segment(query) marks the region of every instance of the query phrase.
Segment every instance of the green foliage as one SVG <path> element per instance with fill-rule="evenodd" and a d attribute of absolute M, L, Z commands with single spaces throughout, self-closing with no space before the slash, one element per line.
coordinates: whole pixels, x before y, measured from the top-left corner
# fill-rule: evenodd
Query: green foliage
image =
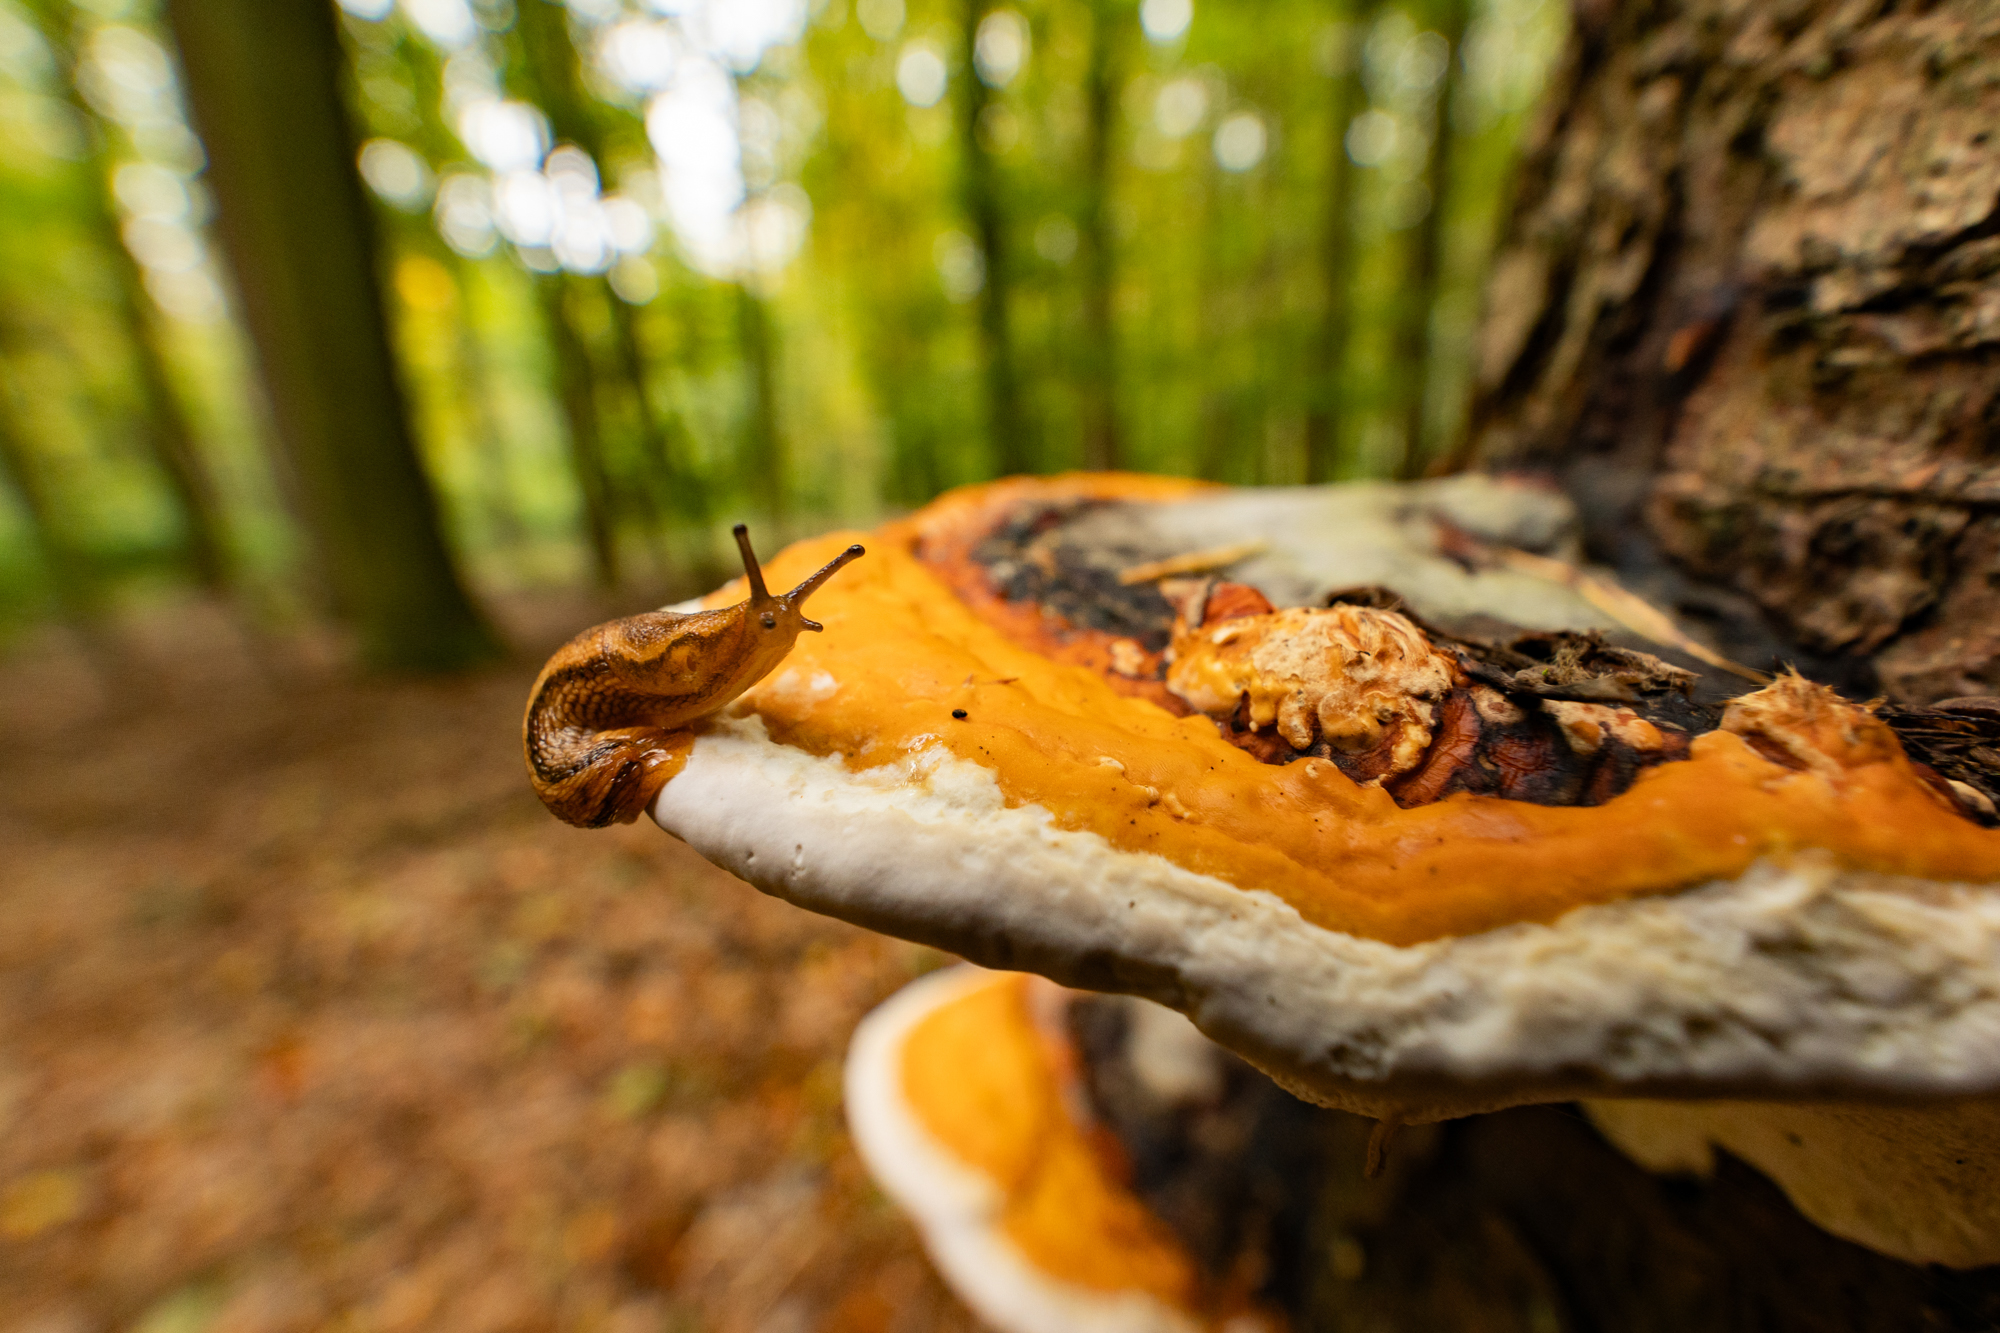
<path fill-rule="evenodd" d="M 626 576 L 655 584 L 699 577 L 725 521 L 743 515 L 782 536 L 876 517 L 995 472 L 994 421 L 1016 422 L 1015 452 L 1043 471 L 1083 465 L 1094 403 L 1110 402 L 1122 465 L 1255 484 L 1305 480 L 1307 420 L 1317 403 L 1339 402 L 1331 443 L 1339 475 L 1381 475 L 1397 464 L 1410 396 L 1428 385 L 1422 453 L 1441 452 L 1461 420 L 1481 276 L 1504 196 L 1513 146 L 1565 22 L 1556 0 L 1478 0 L 1461 51 L 1440 50 L 1452 0 L 1196 0 L 1184 32 L 1169 1 L 1115 0 L 819 0 L 786 32 L 784 0 L 646 8 L 631 0 L 478 0 L 463 7 L 344 0 L 351 105 L 391 250 L 384 277 L 417 429 L 456 540 L 487 587 L 577 580 L 589 568 L 579 466 L 598 466 Z M 172 337 L 169 369 L 221 492 L 237 559 L 267 592 L 296 583 L 295 554 L 208 233 L 213 221 L 156 17 L 145 0 L 0 0 L 0 314 L 0 400 L 47 484 L 53 521 L 107 589 L 172 578 L 182 516 L 132 440 L 143 424 L 88 177 L 93 136 L 104 136 L 124 235 Z M 700 73 L 733 140 L 741 210 L 690 208 L 698 136 L 659 108 Z M 1434 199 L 1442 210 L 1426 375 L 1394 350 L 1419 223 Z M 0 621 L 46 606 L 47 577 L 24 509 L 0 502 Z M 579 461 L 577 402 L 561 400 L 559 346 L 533 277 L 569 265 L 563 301 L 602 446 L 598 464 Z M 532 174 L 544 205 L 620 222 L 622 249 L 548 242 L 504 202 Z M 1331 398 L 1321 359 L 1328 251 L 1349 237 L 1351 328 Z M 532 99 L 559 133 L 510 164 L 506 142 L 482 140 L 477 118 Z M 52 13 L 84 35 L 79 107 L 43 34 Z M 1100 202 L 1108 249 L 1109 336 L 1092 321 L 1091 222 Z M 1449 181 L 1425 180 L 1425 136 L 1441 118 L 1454 139 Z M 776 14 L 776 42 L 729 41 L 727 14 Z M 1331 174 L 1344 145 L 1354 163 L 1351 216 L 1330 216 Z M 987 398 L 996 348 L 1006 356 L 1016 401 L 996 416 Z M 587 147 L 598 198 L 577 184 L 577 155 L 541 159 L 564 136 Z M 1004 294 L 1004 342 L 980 318 L 982 288 Z M 1107 120 L 1093 126 L 1092 71 L 1111 78 Z M 966 209 L 987 198 L 997 252 Z M 1342 79 L 1354 80 L 1358 120 L 1338 115 Z"/>

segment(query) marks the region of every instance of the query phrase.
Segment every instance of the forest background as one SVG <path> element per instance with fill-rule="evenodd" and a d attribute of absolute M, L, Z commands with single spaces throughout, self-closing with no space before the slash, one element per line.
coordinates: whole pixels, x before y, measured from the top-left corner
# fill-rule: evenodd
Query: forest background
<path fill-rule="evenodd" d="M 760 547 L 917 505 L 947 486 L 1011 471 L 1116 465 L 1265 483 L 1419 471 L 1458 434 L 1482 275 L 1502 217 L 1512 151 L 1569 21 L 1559 0 L 476 0 L 0 0 L 0 942 L 0 1329 L 7 1333 L 508 1333 L 560 1328 L 601 1333 L 956 1333 L 973 1327 L 846 1144 L 840 1056 L 859 1017 L 942 956 L 768 900 L 647 827 L 582 832 L 549 819 L 520 773 L 519 711 L 540 656 L 582 625 L 699 591 L 728 574 L 727 524 L 749 520 Z M 482 669 L 438 677 L 348 670 L 373 666 Z"/>
<path fill-rule="evenodd" d="M 761 547 L 914 507 L 947 486 L 1013 471 L 1113 465 L 1267 484 L 1418 473 L 1465 459 L 1558 474 L 1577 503 L 1592 556 L 1740 661 L 1793 662 L 1904 706 L 1994 693 L 2000 651 L 1995 498 L 1996 30 L 1990 3 L 1625 6 L 1501 0 L 0 0 L 0 1221 L 0 1333 L 958 1333 L 973 1327 L 851 1150 L 840 1108 L 842 1053 L 859 1017 L 944 956 L 762 897 L 645 824 L 586 833 L 551 820 L 520 773 L 519 711 L 542 655 L 582 625 L 703 590 L 729 573 L 728 523 L 749 520 Z M 1993 1277 L 1898 1265 L 1815 1231 L 1753 1170 L 1725 1162 L 1711 1184 L 1646 1176 L 1562 1108 L 1523 1108 L 1441 1129 L 1436 1156 L 1341 1216 L 1326 1328 L 1994 1328 Z"/>
<path fill-rule="evenodd" d="M 864 525 L 953 485 L 1017 471 L 1116 466 L 1265 485 L 1419 472 L 1460 430 L 1483 273 L 1503 206 L 1513 148 L 1567 25 L 1553 0 L 710 0 L 341 0 L 340 9 L 116 0 L 0 0 L 0 635 L 59 614 L 82 626 L 173 589 L 207 588 L 267 627 L 342 612 L 377 663 L 448 667 L 492 650 L 477 613 L 439 605 L 552 585 L 691 592 L 720 572 L 726 523 L 748 518 L 764 547 L 836 524 Z M 313 201 L 319 229 L 258 216 L 260 200 Z M 346 120 L 299 111 L 317 81 L 335 93 Z"/>

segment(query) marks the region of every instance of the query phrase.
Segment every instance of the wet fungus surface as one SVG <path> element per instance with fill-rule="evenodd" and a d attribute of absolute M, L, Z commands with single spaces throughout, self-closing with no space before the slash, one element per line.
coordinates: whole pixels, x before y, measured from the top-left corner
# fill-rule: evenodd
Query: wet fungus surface
<path fill-rule="evenodd" d="M 988 622 L 1035 652 L 1092 669 L 1116 690 L 1183 715 L 1208 715 L 1228 742 L 1270 765 L 1325 759 L 1357 783 L 1381 787 L 1406 809 L 1463 792 L 1552 806 L 1597 806 L 1629 789 L 1642 770 L 1688 758 L 1692 737 L 1721 726 L 1727 701 L 1745 692 L 1746 681 L 1703 663 L 1611 642 L 1602 631 L 1536 630 L 1482 614 L 1427 622 L 1392 589 L 1371 586 L 1335 591 L 1316 606 L 1275 606 L 1258 587 L 1213 576 L 1142 578 L 1152 552 L 1093 541 L 1085 518 L 1104 516 L 1116 499 L 1027 500 L 959 540 L 920 542 L 917 554 Z M 2000 701 L 1971 698 L 1929 708 L 1883 707 L 1878 714 L 1906 749 L 1918 775 L 1964 817 L 1992 826 L 2000 809 Z M 1797 768 L 1780 745 L 1759 751 Z"/>

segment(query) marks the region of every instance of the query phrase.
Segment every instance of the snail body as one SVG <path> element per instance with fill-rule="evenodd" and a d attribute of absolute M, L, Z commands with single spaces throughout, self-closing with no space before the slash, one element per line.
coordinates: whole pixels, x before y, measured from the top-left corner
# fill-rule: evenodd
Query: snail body
<path fill-rule="evenodd" d="M 721 710 L 769 673 L 787 655 L 800 633 L 824 628 L 803 615 L 803 601 L 864 550 L 853 544 L 788 594 L 769 593 L 743 524 L 733 530 L 742 554 L 751 596 L 733 607 L 684 613 L 665 609 L 624 618 L 585 630 L 553 655 L 534 683 L 523 724 L 524 751 L 533 787 L 549 811 L 569 824 L 592 828 L 633 821 L 652 801 L 684 758 L 689 726 Z"/>

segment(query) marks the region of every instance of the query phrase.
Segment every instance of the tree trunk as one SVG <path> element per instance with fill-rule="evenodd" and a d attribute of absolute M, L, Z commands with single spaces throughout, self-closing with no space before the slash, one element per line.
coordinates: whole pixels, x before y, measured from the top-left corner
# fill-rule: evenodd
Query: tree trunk
<path fill-rule="evenodd" d="M 1145 1050 L 1128 1001 L 1092 996 L 1072 1003 L 1063 1016 L 1077 1056 L 1078 1085 L 1096 1127 L 1122 1149 L 1129 1183 L 1220 1292 L 1252 1290 L 1297 1333 L 1437 1330 L 1441 1333 L 1904 1333 L 1908 1330 L 1991 1330 L 2000 1318 L 2000 1267 L 1957 1271 L 1893 1260 L 1822 1231 L 1803 1218 L 1774 1183 L 1723 1151 L 1709 1177 L 1652 1175 L 1625 1157 L 1573 1106 L 1528 1106 L 1380 1135 L 1375 1121 L 1303 1103 L 1233 1056 L 1215 1061 L 1211 1091 L 1196 1101 L 1162 1098 L 1144 1071 Z"/>
<path fill-rule="evenodd" d="M 394 362 L 377 271 L 373 220 L 354 168 L 354 145 L 339 94 L 342 60 L 333 9 L 321 0 L 169 0 L 168 13 L 185 69 L 188 97 L 209 158 L 208 181 L 219 203 L 218 227 L 260 363 L 275 422 L 337 612 L 357 631 L 364 660 L 382 667 L 450 669 L 491 657 L 498 644 L 467 595 L 441 530 L 435 496 L 417 455 Z"/>
<path fill-rule="evenodd" d="M 568 9 L 550 0 L 521 0 L 517 7 L 520 68 L 514 83 L 547 114 L 555 139 L 580 147 L 602 173 L 609 156 L 602 113 L 582 83 L 580 59 L 570 33 Z M 609 292 L 608 283 L 600 276 L 570 278 L 571 287 L 585 283 L 601 298 L 611 301 L 612 376 L 604 375 L 596 360 L 586 355 L 583 366 L 596 384 L 608 378 L 622 378 L 633 407 L 633 426 L 637 436 L 635 460 L 642 475 L 631 501 L 642 510 L 657 550 L 668 508 L 659 502 L 682 484 L 673 465 L 665 425 L 650 399 L 650 376 L 631 310 Z M 569 330 L 560 335 L 588 348 L 564 304 L 556 318 L 570 322 Z M 606 464 L 606 475 L 621 471 Z"/>
<path fill-rule="evenodd" d="M 1580 3 L 1567 56 L 1525 152 L 1514 210 L 1489 283 L 1468 449 L 1483 464 L 1554 472 L 1582 503 L 1596 555 L 1696 615 L 1705 611 L 1736 656 L 1772 658 L 1772 645 L 1905 703 L 2000 691 L 2000 294 L 2000 88 L 1989 76 L 2000 51 L 2000 20 L 1979 0 L 1897 7 L 1810 0 L 1775 7 L 1702 0 L 1643 6 Z M 1690 591 L 1689 578 L 1726 587 L 1735 598 Z"/>
<path fill-rule="evenodd" d="M 83 556 L 75 549 L 57 516 L 42 469 L 31 449 L 27 431 L 17 404 L 22 395 L 12 365 L 15 350 L 25 339 L 11 312 L 0 307 L 0 485 L 12 492 L 20 507 L 60 611 L 65 619 L 78 627 L 89 627 L 102 611 L 102 596 Z"/>
<path fill-rule="evenodd" d="M 748 278 L 735 284 L 739 340 L 749 381 L 741 473 L 752 495 L 762 502 L 773 526 L 781 530 L 789 506 L 784 443 L 779 420 L 776 347 L 771 315 L 765 300 L 752 290 Z"/>
<path fill-rule="evenodd" d="M 1326 175 L 1320 249 L 1323 290 L 1321 317 L 1313 349 L 1306 429 L 1307 480 L 1318 483 L 1334 481 L 1341 473 L 1344 411 L 1348 401 L 1344 383 L 1353 318 L 1352 285 L 1359 240 L 1354 199 L 1355 171 L 1345 143 L 1348 127 L 1367 102 L 1361 76 L 1361 47 L 1380 7 L 1379 0 L 1353 0 L 1340 6 L 1345 31 L 1339 65 L 1330 78 Z"/>
<path fill-rule="evenodd" d="M 1021 411 L 1009 309 L 1011 274 L 1005 210 L 997 158 L 987 145 L 984 122 L 988 109 L 996 105 L 989 89 L 977 72 L 976 50 L 980 25 L 993 8 L 986 0 L 963 0 L 960 53 L 963 70 L 956 102 L 960 143 L 962 208 L 984 262 L 984 282 L 978 294 L 978 318 L 986 393 L 987 427 L 995 468 L 1003 476 L 1034 471 Z"/>
<path fill-rule="evenodd" d="M 569 274 L 537 274 L 533 280 L 554 365 L 558 403 L 563 414 L 572 468 L 580 495 L 585 534 L 592 559 L 593 578 L 605 591 L 619 586 L 622 573 L 611 481 L 603 454 L 602 436 L 589 351 L 568 306 L 574 294 Z"/>
<path fill-rule="evenodd" d="M 1594 557 L 1756 666 L 1794 659 L 1825 679 L 1910 702 L 2000 691 L 2000 222 L 1999 12 L 1976 0 L 1901 7 L 1805 0 L 1780 6 L 1692 0 L 1645 5 L 1579 0 L 1568 52 L 1528 139 L 1476 349 L 1476 397 L 1460 464 L 1544 472 L 1578 500 Z M 1901 1263 L 1832 1237 L 1805 1221 L 1766 1178 L 1724 1153 L 1710 1180 L 1651 1176 L 1614 1151 L 1573 1108 L 1533 1107 L 1456 1121 L 1399 1141 L 1382 1181 L 1360 1180 L 1361 1126 L 1326 1112 L 1321 1189 L 1304 1242 L 1313 1257 L 1287 1303 L 1298 1329 L 1841 1331 L 1992 1328 L 2000 1318 L 2000 1267 L 1958 1272 Z"/>
<path fill-rule="evenodd" d="M 1114 132 L 1122 70 L 1121 7 L 1113 0 L 1091 0 L 1092 30 L 1085 91 L 1086 119 L 1083 214 L 1080 229 L 1080 269 L 1083 286 L 1083 339 L 1079 360 L 1082 380 L 1083 464 L 1087 469 L 1111 469 L 1121 466 L 1121 435 L 1117 405 L 1117 364 L 1115 319 L 1116 243 L 1111 212 Z"/>
<path fill-rule="evenodd" d="M 214 483 L 174 389 L 163 346 L 164 332 L 145 292 L 141 271 L 120 237 L 110 179 L 115 162 L 107 136 L 110 129 L 82 96 L 77 86 L 78 11 L 70 5 L 41 0 L 29 7 L 30 16 L 60 63 L 64 90 L 71 109 L 88 130 L 89 150 L 81 166 L 86 179 L 88 228 L 114 283 L 114 311 L 130 345 L 140 403 L 139 435 L 174 501 L 183 528 L 186 559 L 191 572 L 210 591 L 226 592 L 232 573 L 225 523 Z"/>
<path fill-rule="evenodd" d="M 1436 379 L 1437 361 L 1431 339 L 1431 328 L 1441 283 L 1450 187 L 1453 171 L 1454 107 L 1469 0 L 1439 0 L 1436 11 L 1449 54 L 1434 99 L 1433 124 L 1424 177 L 1431 194 L 1430 206 L 1416 226 L 1411 241 L 1409 269 L 1394 337 L 1395 361 L 1403 370 L 1403 439 L 1398 475 L 1405 478 L 1419 476 L 1426 458 L 1428 407 Z"/>
<path fill-rule="evenodd" d="M 529 535 L 516 504 L 505 451 L 503 432 L 495 409 L 494 390 L 496 375 L 480 333 L 473 307 L 477 298 L 472 266 L 462 257 L 436 241 L 436 232 L 428 232 L 427 246 L 451 276 L 459 314 L 455 322 L 453 387 L 459 412 L 471 439 L 481 504 L 494 547 L 507 556 L 517 555 L 528 545 Z"/>
<path fill-rule="evenodd" d="M 654 514 L 659 522 L 676 513 L 698 522 L 704 518 L 704 503 L 699 487 L 682 460 L 682 451 L 670 446 L 668 422 L 673 419 L 662 414 L 652 399 L 647 362 L 637 311 L 613 292 L 609 303 L 615 347 L 631 395 Z"/>

